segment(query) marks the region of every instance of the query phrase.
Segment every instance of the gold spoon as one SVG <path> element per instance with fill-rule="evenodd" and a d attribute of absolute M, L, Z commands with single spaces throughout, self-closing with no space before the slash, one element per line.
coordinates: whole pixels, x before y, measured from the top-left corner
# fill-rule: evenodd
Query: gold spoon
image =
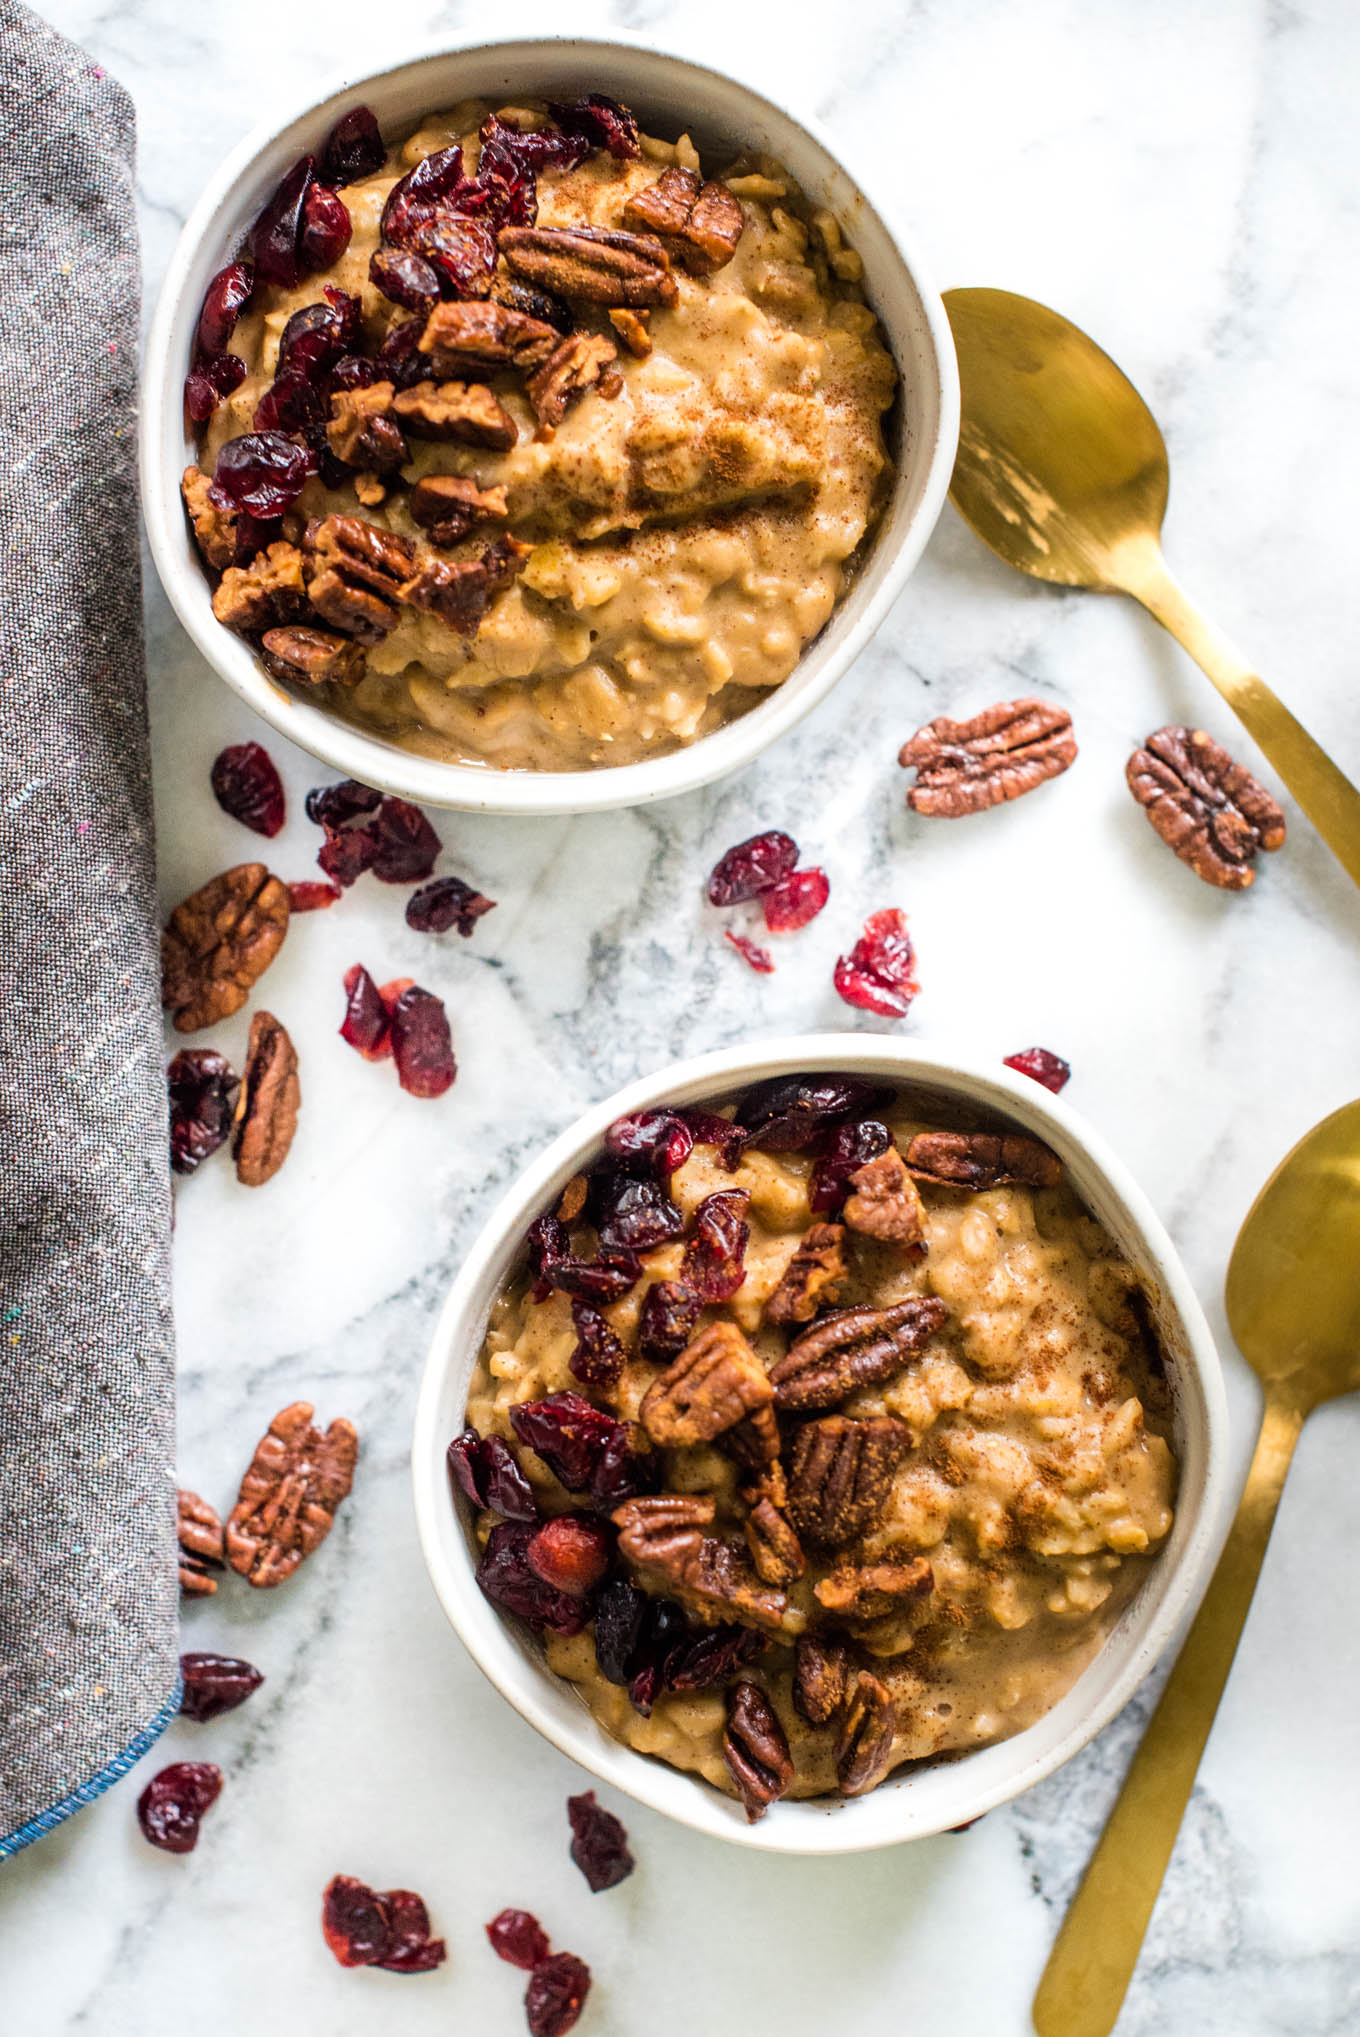
<path fill-rule="evenodd" d="M 983 288 L 952 290 L 944 296 L 959 359 L 962 401 L 960 443 L 950 491 L 956 506 L 978 535 L 1004 560 L 1028 574 L 1064 585 L 1130 594 L 1144 605 L 1206 672 L 1352 879 L 1360 885 L 1360 794 L 1232 645 L 1193 605 L 1166 567 L 1159 540 L 1169 491 L 1168 457 L 1158 425 L 1131 382 L 1083 332 L 1051 309 L 1009 292 Z"/>
<path fill-rule="evenodd" d="M 1034 2023 L 1040 2037 L 1107 2037 L 1119 2015 L 1251 1603 L 1288 1469 L 1304 1420 L 1322 1402 L 1360 1387 L 1360 1104 L 1358 1099 L 1332 1114 L 1295 1146 L 1266 1183 L 1244 1221 L 1229 1264 L 1225 1300 L 1233 1336 L 1265 1387 L 1260 1434 L 1235 1520 L 1217 1568 L 1055 1943 L 1035 1998 Z"/>

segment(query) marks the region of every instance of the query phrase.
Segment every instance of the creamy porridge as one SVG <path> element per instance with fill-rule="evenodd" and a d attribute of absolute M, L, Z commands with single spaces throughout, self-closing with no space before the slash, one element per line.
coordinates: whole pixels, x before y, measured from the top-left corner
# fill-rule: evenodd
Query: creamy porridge
<path fill-rule="evenodd" d="M 860 288 L 861 262 L 829 214 L 814 210 L 775 162 L 744 157 L 713 180 L 692 145 L 639 135 L 629 115 L 564 135 L 581 110 L 467 103 L 432 118 L 339 191 L 309 186 L 293 266 L 257 228 L 254 272 L 209 294 L 190 406 L 210 410 L 185 498 L 208 567 L 221 574 L 215 612 L 259 645 L 270 673 L 369 730 L 432 757 L 511 768 L 556 770 L 635 762 L 695 741 L 781 684 L 831 614 L 880 511 L 891 474 L 881 426 L 898 378 Z M 260 507 L 241 512 L 256 475 L 240 445 L 281 438 Z M 318 268 L 304 254 L 328 248 L 342 249 Z"/>
<path fill-rule="evenodd" d="M 1071 1687 L 1143 1580 L 1171 1526 L 1176 1479 L 1166 1381 L 1135 1273 L 1064 1181 L 1057 1158 L 1033 1140 L 924 1127 L 887 1093 L 834 1077 L 766 1084 L 737 1101 L 738 1130 L 706 1113 L 650 1113 L 615 1130 L 609 1151 L 531 1234 L 528 1264 L 497 1301 L 452 1460 L 460 1485 L 478 1502 L 484 1590 L 542 1632 L 548 1660 L 616 1737 L 741 1796 L 753 1816 L 777 1795 L 862 1794 L 899 1765 L 997 1742 L 1032 1724 Z M 494 1480 L 509 1458 L 519 1505 Z"/>

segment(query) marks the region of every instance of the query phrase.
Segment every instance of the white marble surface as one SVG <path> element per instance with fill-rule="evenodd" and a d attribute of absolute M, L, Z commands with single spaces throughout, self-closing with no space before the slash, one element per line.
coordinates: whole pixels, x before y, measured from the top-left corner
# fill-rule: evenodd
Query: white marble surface
<path fill-rule="evenodd" d="M 911 913 L 924 984 L 907 1029 L 997 1056 L 1038 1040 L 1072 1059 L 1071 1099 L 1122 1151 L 1170 1225 L 1225 1345 L 1240 1455 L 1257 1400 L 1222 1326 L 1221 1275 L 1253 1190 L 1293 1139 L 1360 1085 L 1356 895 L 1301 821 L 1248 897 L 1208 892 L 1162 850 L 1122 788 L 1123 758 L 1152 726 L 1188 718 L 1237 739 L 1199 674 L 1131 607 L 1028 585 L 991 560 L 949 512 L 876 646 L 810 722 L 738 779 L 656 811 L 579 822 L 444 818 L 445 862 L 501 901 L 470 943 L 410 935 L 396 895 L 366 881 L 337 911 L 298 923 L 267 990 L 301 1046 L 306 1103 L 294 1158 L 273 1186 L 247 1193 L 220 1163 L 180 1189 L 177 1250 L 183 1476 L 223 1502 L 267 1416 L 298 1395 L 357 1419 L 365 1444 L 357 1491 L 325 1552 L 278 1595 L 227 1592 L 188 1611 L 186 1643 L 245 1652 L 270 1679 L 248 1708 L 208 1729 L 178 1724 L 136 1777 L 8 1869 L 0 1883 L 4 2029 L 18 2037 L 150 2037 L 520 2031 L 519 1979 L 484 1947 L 481 1922 L 504 1902 L 531 1906 L 598 1974 L 582 2030 L 603 2037 L 903 2027 L 918 2037 L 1021 2037 L 1042 1960 L 1138 1726 L 1132 1714 L 1047 1786 L 964 1835 L 819 1865 L 728 1850 L 624 1805 L 640 1868 L 622 1890 L 593 1898 L 566 1859 L 563 1797 L 583 1779 L 515 1717 L 469 1663 L 437 1610 L 414 1542 L 405 1464 L 413 1395 L 434 1310 L 484 1209 L 518 1164 L 587 1100 L 678 1053 L 850 1017 L 829 988 L 829 962 L 869 909 L 898 902 Z M 636 0 L 558 7 L 223 0 L 47 0 L 46 13 L 127 82 L 138 102 L 148 295 L 197 188 L 241 132 L 344 59 L 358 72 L 439 33 L 619 27 L 734 67 L 829 125 L 901 200 L 944 283 L 992 282 L 1055 302 L 1100 337 L 1141 384 L 1164 423 L 1176 474 L 1168 536 L 1173 563 L 1352 773 L 1360 772 L 1353 448 L 1360 438 L 1360 149 L 1353 109 L 1360 15 L 1333 5 L 1161 0 L 863 1 L 853 9 Z M 1123 2021 L 1120 2037 L 1313 2037 L 1360 2030 L 1358 1409 L 1339 1405 L 1306 1434 L 1242 1652 Z M 1083 756 L 1058 787 L 975 823 L 929 825 L 905 814 L 895 747 L 919 720 L 1033 688 L 1072 705 Z M 154 583 L 148 590 L 163 882 L 167 903 L 252 848 L 207 792 L 216 749 L 261 731 L 189 649 Z M 833 876 L 833 907 L 758 981 L 720 943 L 699 884 L 717 849 L 765 824 L 786 824 Z M 418 1103 L 337 1040 L 340 973 L 358 957 L 383 976 L 412 972 L 449 1001 L 462 1071 L 446 1101 Z M 452 1955 L 433 1979 L 342 1973 L 320 1943 L 318 1893 L 336 1869 L 425 1891 Z M 151 1767 L 192 1756 L 220 1760 L 228 1783 L 191 1859 L 154 1854 L 136 1833 L 132 1799 Z M 286 877 L 306 875 L 315 844 L 300 799 L 326 773 L 274 741 L 294 813 L 271 858 Z"/>

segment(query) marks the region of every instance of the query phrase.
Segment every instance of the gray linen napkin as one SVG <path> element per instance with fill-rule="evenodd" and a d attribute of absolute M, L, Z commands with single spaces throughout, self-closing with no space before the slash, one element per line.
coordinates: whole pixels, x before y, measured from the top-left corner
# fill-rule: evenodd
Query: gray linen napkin
<path fill-rule="evenodd" d="M 178 1698 L 173 1369 L 168 1270 L 169 1188 L 135 486 L 134 417 L 140 286 L 134 206 L 134 115 L 126 94 L 81 52 L 12 0 L 0 0 L 0 1860 L 53 1827 L 131 1766 L 173 1712 Z"/>

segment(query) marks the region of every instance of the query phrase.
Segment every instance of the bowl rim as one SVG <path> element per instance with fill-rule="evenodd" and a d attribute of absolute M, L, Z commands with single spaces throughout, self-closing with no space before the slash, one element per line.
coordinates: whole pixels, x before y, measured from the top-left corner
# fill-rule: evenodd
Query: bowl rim
<path fill-rule="evenodd" d="M 547 815 L 610 810 L 687 793 L 745 767 L 823 700 L 873 638 L 921 556 L 946 500 L 959 428 L 959 386 L 955 352 L 942 298 L 895 206 L 867 181 L 815 118 L 788 110 L 738 73 L 719 69 L 640 34 L 619 30 L 608 36 L 545 35 L 499 38 L 453 33 L 414 44 L 404 56 L 358 76 L 330 72 L 322 88 L 293 98 L 234 145 L 209 179 L 180 233 L 163 278 L 145 347 L 138 440 L 142 508 L 152 559 L 177 619 L 212 669 L 276 731 L 335 769 L 428 806 L 459 810 Z M 181 317 L 187 280 L 201 249 L 217 229 L 239 181 L 292 128 L 400 74 L 457 57 L 504 52 L 529 67 L 538 53 L 567 50 L 664 61 L 744 95 L 753 107 L 803 131 L 874 214 L 919 303 L 939 410 L 932 442 L 919 447 L 920 499 L 882 567 L 881 581 L 814 678 L 798 687 L 799 673 L 822 633 L 805 646 L 791 675 L 756 707 L 676 752 L 628 765 L 559 773 L 456 764 L 398 749 L 274 685 L 249 647 L 218 625 L 201 595 L 206 582 L 197 561 L 183 554 L 183 515 L 170 421 L 182 414 Z"/>
<path fill-rule="evenodd" d="M 1198 1602 L 1217 1552 L 1228 1494 L 1225 1458 L 1229 1414 L 1219 1358 L 1206 1318 L 1169 1235 L 1124 1164 L 1075 1110 L 1024 1075 L 926 1041 L 852 1032 L 793 1035 L 715 1050 L 641 1076 L 582 1112 L 518 1175 L 479 1231 L 443 1303 L 431 1338 L 414 1417 L 411 1470 L 418 1535 L 433 1589 L 454 1631 L 488 1680 L 529 1724 L 586 1770 L 651 1808 L 697 1831 L 762 1850 L 816 1856 L 870 1850 L 961 1826 L 1045 1779 L 1089 1742 L 1121 1710 L 1171 1641 L 1191 1605 Z M 607 1734 L 567 1684 L 527 1651 L 510 1624 L 479 1594 L 467 1534 L 456 1537 L 461 1555 L 447 1564 L 442 1533 L 453 1509 L 444 1456 L 450 1436 L 439 1412 L 447 1379 L 481 1341 L 489 1300 L 530 1223 L 601 1140 L 614 1117 L 689 1092 L 685 1100 L 804 1070 L 854 1073 L 933 1084 L 1008 1115 L 1049 1142 L 1117 1204 L 1182 1332 L 1185 1346 L 1172 1357 L 1179 1395 L 1196 1404 L 1181 1473 L 1174 1542 L 1186 1507 L 1191 1520 L 1178 1554 L 1169 1547 L 1102 1647 L 1063 1698 L 1034 1724 L 1008 1740 L 912 1771 L 849 1805 L 827 1799 L 825 1818 L 782 1821 L 779 1808 L 755 1826 L 744 1823 L 728 1798 L 698 1777 L 631 1748 Z M 986 1775 L 942 1809 L 913 1816 L 910 1783 L 916 1776 L 964 1776 L 986 1763 Z M 1080 1704 L 1077 1695 L 1117 1644 L 1126 1658 L 1094 1703 Z M 1074 1714 L 1060 1738 L 1046 1748 L 1027 1746 L 1064 1707 Z M 902 1808 L 898 1820 L 881 1810 L 871 1831 L 857 1811 L 885 1797 Z M 570 1693 L 571 1710 L 549 1705 L 547 1688 Z M 1198 1469 L 1197 1490 L 1186 1491 L 1190 1469 Z M 816 1798 L 793 1808 L 824 1807 Z"/>

